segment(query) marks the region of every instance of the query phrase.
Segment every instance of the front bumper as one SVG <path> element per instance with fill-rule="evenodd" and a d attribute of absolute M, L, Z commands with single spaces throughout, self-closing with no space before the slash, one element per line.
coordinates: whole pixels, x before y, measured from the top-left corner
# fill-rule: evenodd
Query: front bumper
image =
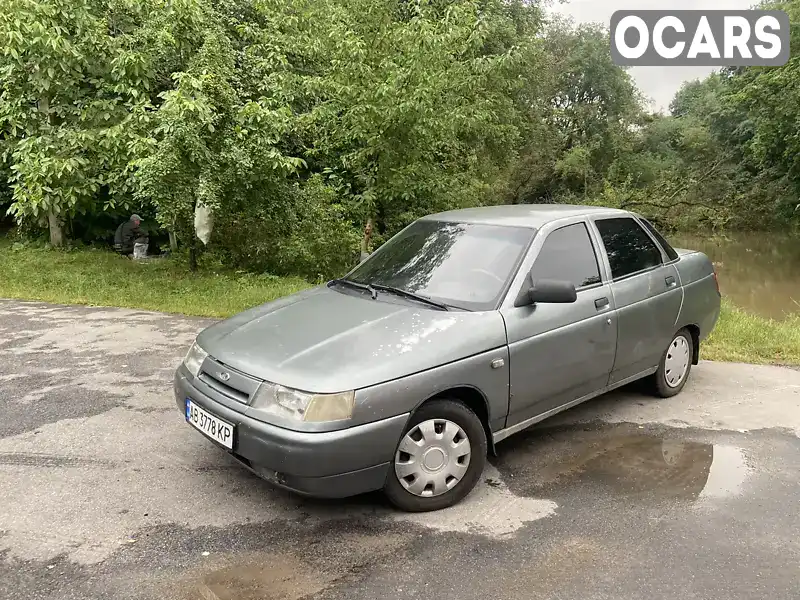
<path fill-rule="evenodd" d="M 285 429 L 256 420 L 232 409 L 203 393 L 192 385 L 189 373 L 182 366 L 175 373 L 174 386 L 175 398 L 181 413 L 185 415 L 185 401 L 187 397 L 211 413 L 235 425 L 233 456 L 251 471 L 277 486 L 308 496 L 331 498 L 342 498 L 380 489 L 384 486 L 397 446 L 409 416 L 405 414 L 380 421 L 336 431 L 319 433 L 302 432 Z"/>

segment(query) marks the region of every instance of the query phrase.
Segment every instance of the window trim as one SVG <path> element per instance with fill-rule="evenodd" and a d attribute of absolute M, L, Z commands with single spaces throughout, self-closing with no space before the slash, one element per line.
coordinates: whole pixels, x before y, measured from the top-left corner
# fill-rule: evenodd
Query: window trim
<path fill-rule="evenodd" d="M 654 237 L 650 231 L 644 224 L 644 222 L 650 222 L 640 215 L 635 213 L 631 213 L 640 223 L 640 225 L 656 244 L 662 255 L 662 265 L 671 265 L 677 263 L 680 259 L 680 255 L 678 254 L 675 259 L 670 259 L 669 255 L 666 250 L 656 237 Z M 673 251 L 677 254 L 677 250 L 673 247 Z M 655 228 L 654 224 L 650 223 L 651 227 Z"/>
<path fill-rule="evenodd" d="M 601 261 L 595 246 L 595 242 L 592 237 L 589 225 L 585 220 L 575 222 L 562 225 L 553 229 L 547 233 L 541 246 L 538 251 L 536 256 L 533 260 L 529 273 L 533 270 L 550 236 L 561 230 L 579 225 L 583 226 L 593 254 L 599 279 L 597 283 L 590 284 L 575 288 L 577 293 L 601 287 L 605 284 L 603 270 L 601 267 Z"/>
<path fill-rule="evenodd" d="M 649 273 L 655 270 L 664 266 L 663 261 L 661 264 L 651 267 L 634 272 L 611 280 L 612 283 L 616 283 L 622 281 L 645 274 Z"/>
<path fill-rule="evenodd" d="M 637 217 L 632 213 L 622 215 L 598 216 L 592 220 L 595 229 L 600 243 L 602 247 L 608 267 L 609 282 L 614 283 L 622 281 L 654 271 L 666 265 L 665 258 L 668 258 L 661 247 L 652 237 L 645 227 L 639 223 Z M 602 239 L 602 235 L 597 224 L 598 221 L 613 220 L 619 220 L 622 219 L 630 219 L 644 232 L 647 237 L 654 245 L 659 254 L 660 260 L 660 264 L 649 267 L 617 277 L 613 277 L 613 271 L 605 244 Z"/>
<path fill-rule="evenodd" d="M 541 230 L 534 227 L 527 227 L 532 233 L 526 246 L 520 254 L 515 264 L 512 268 L 495 305 L 491 310 L 496 311 L 500 310 L 509 294 L 518 274 L 530 252 Z"/>
<path fill-rule="evenodd" d="M 546 222 L 536 229 L 536 233 L 526 254 L 519 266 L 505 297 L 498 307 L 500 311 L 511 311 L 522 310 L 515 304 L 522 290 L 527 284 L 532 266 L 536 259 L 543 243 L 542 242 L 550 232 L 564 226 L 576 223 L 584 223 L 587 227 L 593 245 L 593 249 L 600 263 L 601 279 L 598 289 L 608 286 L 610 281 L 610 271 L 607 259 L 600 243 L 598 232 L 592 222 L 595 215 L 589 214 L 582 214 L 563 217 Z M 597 213 L 597 217 L 615 216 L 615 212 L 607 212 Z"/>

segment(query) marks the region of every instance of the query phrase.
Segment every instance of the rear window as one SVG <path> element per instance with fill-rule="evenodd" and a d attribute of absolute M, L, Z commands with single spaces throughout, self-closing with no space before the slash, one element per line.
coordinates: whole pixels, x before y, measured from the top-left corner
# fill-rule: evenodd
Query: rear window
<path fill-rule="evenodd" d="M 662 263 L 662 255 L 655 243 L 647 234 L 643 228 L 631 217 L 599 219 L 595 222 L 599 231 L 609 259 L 613 280 L 658 266 Z"/>
<path fill-rule="evenodd" d="M 665 238 L 664 238 L 650 222 L 642 218 L 641 220 L 645 227 L 654 237 L 664 250 L 671 262 L 678 258 L 678 254 Z"/>

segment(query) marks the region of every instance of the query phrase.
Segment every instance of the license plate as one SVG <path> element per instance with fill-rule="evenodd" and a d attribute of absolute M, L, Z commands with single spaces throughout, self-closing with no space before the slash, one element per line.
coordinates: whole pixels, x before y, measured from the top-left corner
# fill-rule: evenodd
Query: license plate
<path fill-rule="evenodd" d="M 187 398 L 186 401 L 186 419 L 190 424 L 210 438 L 220 444 L 229 449 L 233 450 L 233 440 L 234 426 L 218 418 L 197 405 Z"/>

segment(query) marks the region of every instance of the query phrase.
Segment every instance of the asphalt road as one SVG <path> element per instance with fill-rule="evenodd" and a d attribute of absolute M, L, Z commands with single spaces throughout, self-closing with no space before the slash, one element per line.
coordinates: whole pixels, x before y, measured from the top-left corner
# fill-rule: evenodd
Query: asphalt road
<path fill-rule="evenodd" d="M 439 513 L 409 516 L 392 511 L 378 494 L 335 503 L 306 500 L 276 490 L 248 473 L 186 425 L 171 396 L 171 373 L 204 321 L 138 311 L 71 307 L 0 301 L 0 598 L 19 599 L 316 599 L 435 598 L 464 599 L 757 599 L 800 598 L 800 371 L 770 367 L 700 363 L 681 396 L 661 401 L 627 390 L 597 399 L 502 443 L 480 486 L 462 505 Z"/>

